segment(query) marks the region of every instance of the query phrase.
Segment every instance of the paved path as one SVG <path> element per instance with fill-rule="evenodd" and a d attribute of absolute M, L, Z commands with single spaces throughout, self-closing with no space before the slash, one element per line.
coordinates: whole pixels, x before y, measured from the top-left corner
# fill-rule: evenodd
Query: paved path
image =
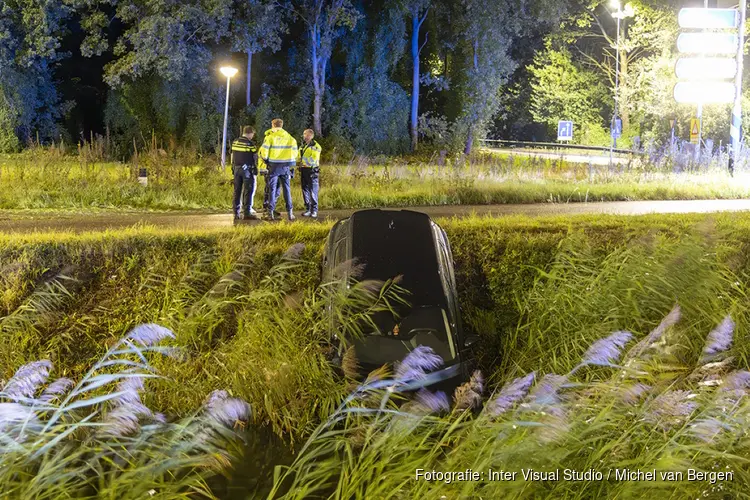
<path fill-rule="evenodd" d="M 609 154 L 604 154 L 594 151 L 589 152 L 583 151 L 573 153 L 569 152 L 562 153 L 548 150 L 540 150 L 517 148 L 481 148 L 486 151 L 517 156 L 536 157 L 545 159 L 558 160 L 562 157 L 564 161 L 572 163 L 580 163 L 589 164 L 600 166 L 608 166 L 610 162 Z M 629 164 L 630 158 L 618 154 L 614 154 L 612 160 L 612 164 L 623 165 Z"/>
<path fill-rule="evenodd" d="M 475 215 L 503 216 L 518 214 L 532 216 L 557 215 L 601 214 L 640 215 L 654 213 L 697 213 L 750 211 L 750 199 L 734 200 L 656 201 L 579 203 L 557 204 L 511 204 L 497 205 L 412 207 L 407 209 L 424 212 L 434 218 Z M 0 232 L 10 232 L 73 231 L 78 232 L 125 228 L 137 225 L 150 225 L 160 227 L 190 229 L 209 229 L 231 227 L 234 223 L 231 214 L 191 213 L 128 213 L 87 215 L 77 214 L 67 214 L 41 215 L 29 212 L 23 213 L 0 212 Z M 319 212 L 321 221 L 334 220 L 348 216 L 356 210 L 327 210 Z M 266 222 L 249 221 L 241 224 L 261 224 Z M 297 219 L 307 223 L 316 222 L 299 217 Z"/>

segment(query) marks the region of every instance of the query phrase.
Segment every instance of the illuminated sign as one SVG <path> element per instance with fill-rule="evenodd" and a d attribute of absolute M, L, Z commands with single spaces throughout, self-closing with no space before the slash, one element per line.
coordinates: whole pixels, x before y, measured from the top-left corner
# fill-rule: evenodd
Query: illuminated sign
<path fill-rule="evenodd" d="M 720 80 L 731 79 L 735 77 L 737 72 L 737 63 L 735 59 L 729 58 L 682 58 L 677 61 L 675 72 L 678 79 L 697 80 Z"/>
<path fill-rule="evenodd" d="M 738 11 L 734 9 L 700 8 L 684 8 L 679 11 L 678 20 L 680 28 L 699 29 L 736 29 L 738 26 Z"/>

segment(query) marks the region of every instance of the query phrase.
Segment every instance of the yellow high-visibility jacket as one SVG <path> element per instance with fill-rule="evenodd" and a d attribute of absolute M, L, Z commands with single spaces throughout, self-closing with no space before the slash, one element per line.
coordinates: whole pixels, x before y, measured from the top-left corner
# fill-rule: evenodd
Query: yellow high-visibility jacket
<path fill-rule="evenodd" d="M 276 165 L 294 166 L 297 160 L 298 154 L 298 148 L 296 140 L 287 132 L 281 128 L 277 130 L 272 130 L 265 135 L 264 141 L 260 149 L 260 155 L 266 164 L 270 167 Z"/>
<path fill-rule="evenodd" d="M 312 168 L 319 167 L 322 148 L 314 139 L 308 144 L 303 144 L 300 150 L 300 156 L 299 160 L 301 164 L 300 168 Z"/>

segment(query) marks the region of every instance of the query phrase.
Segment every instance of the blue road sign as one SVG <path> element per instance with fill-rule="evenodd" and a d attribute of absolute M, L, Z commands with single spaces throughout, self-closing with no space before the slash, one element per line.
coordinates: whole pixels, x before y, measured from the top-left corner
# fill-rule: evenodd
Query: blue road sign
<path fill-rule="evenodd" d="M 611 129 L 611 136 L 616 139 L 621 137 L 622 133 L 622 123 L 621 119 L 618 118 L 614 120 L 613 125 Z"/>
<path fill-rule="evenodd" d="M 573 121 L 559 121 L 558 126 L 558 140 L 561 141 L 565 141 L 565 140 L 569 141 L 573 139 Z"/>

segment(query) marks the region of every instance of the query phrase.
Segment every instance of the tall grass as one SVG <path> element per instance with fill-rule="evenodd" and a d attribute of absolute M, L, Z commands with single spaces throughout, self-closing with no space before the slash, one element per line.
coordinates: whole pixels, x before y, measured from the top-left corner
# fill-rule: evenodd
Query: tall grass
<path fill-rule="evenodd" d="M 190 416 L 216 386 L 252 404 L 252 425 L 266 426 L 301 451 L 289 469 L 280 469 L 273 496 L 554 498 L 635 497 L 662 492 L 678 498 L 703 495 L 742 497 L 740 482 L 747 480 L 743 370 L 748 368 L 747 317 L 750 218 L 740 214 L 710 216 L 682 216 L 476 219 L 444 221 L 456 261 L 460 303 L 468 332 L 480 334 L 480 375 L 451 396 L 422 392 L 413 368 L 426 370 L 436 363 L 423 351 L 418 363 L 375 374 L 360 385 L 331 364 L 330 335 L 356 331 L 358 315 L 389 306 L 401 292 L 364 285 L 348 288 L 320 282 L 320 250 L 329 226 L 294 225 L 183 233 L 145 229 L 89 235 L 3 235 L 0 244 L 0 378 L 11 379 L 11 369 L 32 359 L 50 359 L 66 378 L 84 378 L 104 346 L 117 351 L 121 337 L 139 324 L 161 324 L 173 331 L 184 362 L 159 356 L 148 363 L 165 378 L 149 378 L 140 404 L 162 410 L 168 423 Z M 733 484 L 678 483 L 648 482 L 479 482 L 430 483 L 414 480 L 415 470 L 511 469 L 527 465 L 538 470 L 608 468 L 732 470 L 736 476 Z M 239 459 L 233 463 L 231 483 L 238 489 L 239 477 L 257 469 Z M 328 303 L 344 304 L 338 321 L 329 322 Z M 402 389 L 418 390 L 405 408 Z M 723 399 L 726 391 L 739 400 L 733 407 Z M 725 432 L 710 432 L 716 421 Z"/>
<path fill-rule="evenodd" d="M 732 342 L 734 324 L 728 317 L 706 337 L 698 351 L 704 356 L 693 364 L 680 356 L 686 339 L 675 328 L 681 312 L 677 306 L 654 331 L 635 342 L 629 332 L 617 332 L 590 345 L 574 369 L 565 375 L 531 374 L 497 388 L 479 413 L 421 403 L 421 412 L 405 411 L 387 403 L 373 404 L 364 386 L 317 429 L 291 467 L 281 468 L 275 491 L 267 498 L 553 498 L 576 499 L 601 498 L 641 498 L 657 494 L 675 498 L 747 498 L 746 484 L 750 477 L 747 426 L 750 415 L 750 371 L 733 368 L 733 359 L 726 351 Z M 380 386 L 400 387 L 399 379 L 380 381 Z M 455 472 L 476 471 L 475 478 L 458 477 Z M 516 474 L 510 477 L 490 477 L 491 471 Z M 394 391 L 384 390 L 382 402 L 391 398 Z M 535 480 L 524 477 L 529 470 L 538 474 Z M 656 471 L 653 480 L 644 475 Z"/>
<path fill-rule="evenodd" d="M 220 231 L 183 233 L 149 229 L 85 235 L 0 235 L 0 376 L 9 377 L 8 369 L 33 359 L 48 358 L 70 376 L 81 376 L 102 350 L 139 323 L 159 323 L 177 333 L 177 343 L 188 350 L 191 362 L 179 365 L 156 359 L 153 364 L 168 378 L 156 380 L 145 401 L 173 416 L 184 415 L 200 404 L 202 396 L 220 385 L 253 405 L 254 419 L 297 443 L 334 409 L 347 390 L 347 380 L 328 363 L 331 327 L 325 306 L 333 296 L 355 305 L 342 316 L 347 319 L 368 308 L 353 295 L 336 295 L 328 284 L 320 282 L 320 252 L 329 226 L 290 225 Z M 536 370 L 564 372 L 573 368 L 587 345 L 612 330 L 629 330 L 640 335 L 650 330 L 674 302 L 684 303 L 685 330 L 696 336 L 731 312 L 742 336 L 746 317 L 739 306 L 745 295 L 749 225 L 746 215 L 689 216 L 476 219 L 444 221 L 456 261 L 459 300 L 467 332 L 480 335 L 479 364 L 490 384 Z M 306 245 L 296 259 L 284 261 L 283 254 L 298 242 Z M 744 341 L 738 344 L 738 358 L 748 359 Z M 52 292 L 54 300 L 39 301 Z"/>
<path fill-rule="evenodd" d="M 215 498 L 206 481 L 228 470 L 231 459 L 236 459 L 240 436 L 233 429 L 249 421 L 249 408 L 245 402 L 228 396 L 225 391 L 217 391 L 211 394 L 202 410 L 184 419 L 168 422 L 162 414 L 155 413 L 140 400 L 144 385 L 159 376 L 147 359 L 154 354 L 173 358 L 179 353 L 174 348 L 159 346 L 162 341 L 175 335 L 158 325 L 141 325 L 115 344 L 77 383 L 64 377 L 46 384 L 53 364 L 47 360 L 28 363 L 17 370 L 0 392 L 0 495 L 4 498 L 36 498 L 41 499 L 72 498 Z"/>
<path fill-rule="evenodd" d="M 611 201 L 630 200 L 740 198 L 750 196 L 748 174 L 738 174 L 733 178 L 723 171 L 681 173 L 645 166 L 631 166 L 623 171 L 547 159 L 516 157 L 489 156 L 459 164 L 438 166 L 432 163 L 412 164 L 389 162 L 382 164 L 357 163 L 324 166 L 321 180 L 320 207 L 326 209 L 462 204 Z M 105 162 L 94 152 L 73 157 L 33 153 L 0 158 L 0 209 L 134 210 L 227 210 L 231 205 L 231 173 L 199 159 L 178 158 L 153 152 L 140 156 L 137 164 Z M 146 167 L 150 175 L 148 186 L 142 186 L 137 182 L 138 169 Z M 301 192 L 295 178 L 293 191 L 294 205 L 302 206 Z M 255 199 L 258 206 L 263 195 L 264 178 L 259 176 L 259 189 Z"/>

